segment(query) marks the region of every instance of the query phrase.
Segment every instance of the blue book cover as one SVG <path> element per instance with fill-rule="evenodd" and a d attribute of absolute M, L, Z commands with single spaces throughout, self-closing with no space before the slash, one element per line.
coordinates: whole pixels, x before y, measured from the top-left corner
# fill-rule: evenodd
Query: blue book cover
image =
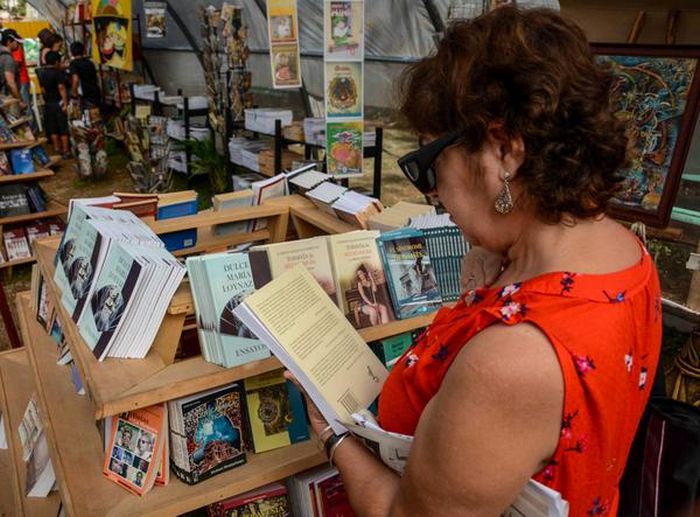
<path fill-rule="evenodd" d="M 167 250 L 171 252 L 178 250 L 195 246 L 197 239 L 197 230 L 192 228 L 160 235 L 159 236 L 164 243 Z M 162 206 L 158 206 L 156 219 L 160 220 L 195 215 L 198 213 L 198 204 L 196 198 L 192 200 L 179 203 L 169 204 Z"/>
<path fill-rule="evenodd" d="M 255 290 L 255 284 L 248 254 L 242 253 L 223 253 L 203 258 L 203 264 L 209 286 L 212 304 L 216 321 L 218 339 L 223 356 L 223 367 L 230 367 L 237 366 L 252 361 L 266 358 L 270 356 L 270 352 L 266 345 L 256 338 L 248 328 L 234 316 L 233 311 L 246 297 Z"/>
<path fill-rule="evenodd" d="M 47 166 L 50 162 L 50 158 L 47 154 L 45 150 L 42 146 L 39 145 L 32 148 L 31 150 L 33 158 L 37 160 L 37 162 L 42 166 Z"/>
<path fill-rule="evenodd" d="M 395 314 L 398 319 L 406 319 L 421 314 L 437 310 L 441 304 L 442 300 L 423 234 L 420 230 L 409 228 L 402 228 L 381 234 L 377 239 L 390 291 Z"/>
<path fill-rule="evenodd" d="M 135 259 L 128 246 L 113 241 L 99 275 L 96 279 L 94 287 L 78 324 L 81 335 L 98 360 L 102 360 L 107 354 L 113 338 L 122 322 L 124 313 L 138 285 L 143 267 L 139 261 Z"/>
<path fill-rule="evenodd" d="M 33 162 L 31 149 L 15 149 L 10 151 L 10 161 L 14 174 L 26 174 L 35 172 L 34 162 Z"/>

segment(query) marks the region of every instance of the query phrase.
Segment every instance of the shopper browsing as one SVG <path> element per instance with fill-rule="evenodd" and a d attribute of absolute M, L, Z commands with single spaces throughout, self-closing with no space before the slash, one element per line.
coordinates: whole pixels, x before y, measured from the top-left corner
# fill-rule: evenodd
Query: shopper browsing
<path fill-rule="evenodd" d="M 93 62 L 88 57 L 84 55 L 84 45 L 80 42 L 73 42 L 70 48 L 72 59 L 69 69 L 69 73 L 71 80 L 72 99 L 76 101 L 80 100 L 82 109 L 86 109 L 99 108 L 101 101 L 101 95 L 98 83 L 96 68 Z"/>
<path fill-rule="evenodd" d="M 30 79 L 27 67 L 24 50 L 23 41 L 14 29 L 6 29 L 9 35 L 18 45 L 13 45 L 12 56 L 18 68 L 20 94 L 24 102 L 29 106 L 31 105 L 30 94 Z M 29 111 L 30 117 L 31 115 L 31 111 Z"/>
<path fill-rule="evenodd" d="M 60 69 L 60 63 L 61 57 L 59 53 L 52 51 L 46 54 L 46 66 L 42 67 L 37 71 L 40 83 L 43 90 L 44 104 L 44 127 L 46 135 L 50 138 L 56 153 L 60 153 L 67 159 L 70 155 L 67 116 L 68 99 L 67 86 L 67 77 L 64 71 Z"/>
<path fill-rule="evenodd" d="M 659 359 L 661 332 L 660 286 L 653 261 L 638 239 L 604 213 L 621 180 L 617 170 L 624 164 L 627 141 L 623 122 L 614 116 L 609 97 L 613 79 L 609 70 L 595 61 L 582 30 L 553 11 L 503 7 L 473 20 L 450 25 L 434 54 L 412 66 L 404 77 L 402 111 L 420 137 L 421 148 L 398 160 L 404 174 L 424 193 L 437 195 L 465 236 L 497 261 L 483 258 L 472 263 L 493 266 L 493 271 L 476 271 L 490 282 L 464 293 L 457 305 L 438 312 L 432 325 L 394 366 L 379 397 L 379 422 L 385 430 L 415 436 L 404 476 L 399 477 L 350 436 L 334 436 L 318 411 L 310 405 L 311 422 L 341 473 L 351 502 L 358 515 L 499 515 L 513 502 L 531 477 L 558 491 L 569 502 L 571 516 L 618 515 L 618 487 L 634 436 L 649 395 Z"/>
<path fill-rule="evenodd" d="M 19 101 L 21 110 L 25 110 L 28 104 L 23 100 L 20 89 L 20 73 L 19 68 L 13 57 L 12 53 L 17 50 L 22 42 L 22 40 L 13 29 L 4 29 L 0 38 L 0 69 L 2 77 L 0 79 L 4 85 L 5 92 Z"/>

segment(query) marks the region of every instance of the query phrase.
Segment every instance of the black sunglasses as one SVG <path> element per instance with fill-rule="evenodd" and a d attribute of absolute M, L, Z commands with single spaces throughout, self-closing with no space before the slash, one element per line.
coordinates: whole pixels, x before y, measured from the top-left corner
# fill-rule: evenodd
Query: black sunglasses
<path fill-rule="evenodd" d="M 405 155 L 397 160 L 399 166 L 405 175 L 421 193 L 427 194 L 435 190 L 436 186 L 436 173 L 432 165 L 442 151 L 449 146 L 454 144 L 462 137 L 462 133 L 458 131 L 454 131 L 445 135 L 422 147 Z"/>

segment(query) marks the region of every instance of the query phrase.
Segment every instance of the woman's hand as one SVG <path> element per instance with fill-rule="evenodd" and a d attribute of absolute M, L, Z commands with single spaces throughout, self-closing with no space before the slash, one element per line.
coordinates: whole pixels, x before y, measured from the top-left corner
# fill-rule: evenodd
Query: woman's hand
<path fill-rule="evenodd" d="M 463 257 L 462 266 L 461 287 L 463 292 L 480 287 L 491 285 L 498 277 L 501 272 L 504 258 L 501 254 L 492 252 L 480 247 L 473 247 L 470 252 Z"/>
<path fill-rule="evenodd" d="M 286 370 L 284 373 L 285 378 L 295 384 L 305 398 L 308 416 L 311 427 L 315 434 L 320 437 L 321 433 L 328 427 L 328 423 L 312 400 L 310 398 L 295 376 L 290 372 Z M 327 431 L 325 438 L 328 437 Z"/>

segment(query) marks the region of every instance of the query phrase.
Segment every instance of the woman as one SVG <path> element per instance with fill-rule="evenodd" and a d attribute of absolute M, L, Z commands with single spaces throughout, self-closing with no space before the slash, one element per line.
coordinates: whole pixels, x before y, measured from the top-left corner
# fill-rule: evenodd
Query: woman
<path fill-rule="evenodd" d="M 377 294 L 378 290 L 375 281 L 373 277 L 364 264 L 358 267 L 356 274 L 357 284 L 357 289 L 360 296 L 360 311 L 368 317 L 372 326 L 389 322 L 388 312 L 386 306 L 377 300 Z"/>
<path fill-rule="evenodd" d="M 378 418 L 385 429 L 415 436 L 405 475 L 400 479 L 351 437 L 331 436 L 322 418 L 312 409 L 313 426 L 340 470 L 352 504 L 358 515 L 498 515 L 509 506 L 531 477 L 559 491 L 570 504 L 571 516 L 617 514 L 618 485 L 635 432 L 648 397 L 659 356 L 661 333 L 660 293 L 656 271 L 648 254 L 630 232 L 603 214 L 620 182 L 616 172 L 624 162 L 626 143 L 623 125 L 612 115 L 608 92 L 612 81 L 607 70 L 596 64 L 582 30 L 552 11 L 504 7 L 471 21 L 449 27 L 435 54 L 412 67 L 405 78 L 402 111 L 420 136 L 423 147 L 398 161 L 407 176 L 426 193 L 434 192 L 468 239 L 488 256 L 475 261 L 492 283 L 466 293 L 453 309 L 441 309 L 427 331 L 394 367 L 381 393 Z"/>

